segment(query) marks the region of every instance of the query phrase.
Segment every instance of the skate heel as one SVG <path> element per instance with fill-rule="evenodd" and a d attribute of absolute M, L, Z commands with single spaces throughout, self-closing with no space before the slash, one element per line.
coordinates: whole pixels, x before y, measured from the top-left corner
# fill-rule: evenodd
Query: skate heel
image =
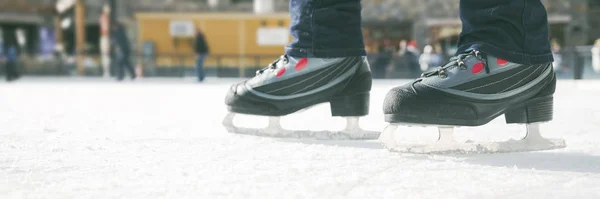
<path fill-rule="evenodd" d="M 340 116 L 344 117 L 353 116 L 363 116 L 368 115 L 369 109 L 369 103 L 370 95 L 367 91 L 367 93 L 363 93 L 354 95 L 342 96 L 333 97 L 330 101 L 331 112 L 332 116 Z"/>
<path fill-rule="evenodd" d="M 553 120 L 553 96 L 549 96 L 545 97 L 536 98 L 529 100 L 525 102 L 525 106 L 513 109 L 509 109 L 505 114 L 506 124 L 527 124 L 539 122 L 545 122 Z"/>

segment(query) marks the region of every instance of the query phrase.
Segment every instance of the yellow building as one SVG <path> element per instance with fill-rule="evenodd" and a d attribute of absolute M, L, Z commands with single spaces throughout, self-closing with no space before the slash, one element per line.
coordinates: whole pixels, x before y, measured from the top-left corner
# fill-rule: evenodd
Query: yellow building
<path fill-rule="evenodd" d="M 155 64 L 157 69 L 172 67 L 194 67 L 194 39 L 191 33 L 199 29 L 203 31 L 210 49 L 210 54 L 205 64 L 208 70 L 215 69 L 215 67 L 234 68 L 239 71 L 240 77 L 252 70 L 264 67 L 283 54 L 285 45 L 291 41 L 288 29 L 290 18 L 288 13 L 272 14 L 232 13 L 200 13 L 196 14 L 186 13 L 136 13 L 136 19 L 138 26 L 138 49 L 142 49 L 143 44 L 147 42 L 153 43 L 155 47 Z M 183 23 L 183 27 L 173 27 L 178 25 Z M 182 34 L 176 33 L 181 30 Z"/>

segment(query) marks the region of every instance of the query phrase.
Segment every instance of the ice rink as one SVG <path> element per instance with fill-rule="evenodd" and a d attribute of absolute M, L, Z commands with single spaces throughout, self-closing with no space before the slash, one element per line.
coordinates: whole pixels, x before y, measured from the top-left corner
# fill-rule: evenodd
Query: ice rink
<path fill-rule="evenodd" d="M 221 121 L 227 112 L 223 102 L 228 86 L 239 79 L 208 79 L 207 83 L 199 84 L 190 79 L 143 79 L 118 83 L 113 80 L 68 78 L 37 78 L 29 77 L 15 83 L 0 82 L 0 198 L 428 198 L 600 198 L 600 80 L 560 80 L 555 97 L 555 113 L 553 122 L 542 125 L 543 136 L 565 138 L 568 148 L 554 151 L 484 155 L 415 155 L 391 153 L 376 141 L 322 141 L 266 138 L 231 134 L 222 127 Z M 329 105 L 325 104 L 281 119 L 285 128 L 341 129 L 345 121 L 339 118 L 329 118 Z M 481 141 L 518 138 L 524 134 L 524 126 L 505 125 L 501 116 L 486 126 L 474 128 L 457 128 L 456 133 L 460 140 L 471 139 Z M 367 130 L 383 130 L 385 125 L 381 108 L 384 96 L 389 89 L 405 82 L 401 80 L 385 81 L 375 81 L 371 97 L 371 114 L 361 120 L 361 125 Z M 413 127 L 396 132 L 406 134 L 407 140 L 434 141 L 437 129 Z M 266 118 L 239 117 L 236 122 L 242 125 L 266 124 Z"/>

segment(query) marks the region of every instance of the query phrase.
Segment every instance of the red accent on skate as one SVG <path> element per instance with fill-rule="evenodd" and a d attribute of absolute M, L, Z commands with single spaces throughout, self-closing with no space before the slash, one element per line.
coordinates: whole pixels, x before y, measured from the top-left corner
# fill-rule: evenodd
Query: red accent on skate
<path fill-rule="evenodd" d="M 507 60 L 500 59 L 502 58 L 497 58 L 497 60 L 496 60 L 498 65 L 503 66 L 509 63 L 508 62 Z"/>
<path fill-rule="evenodd" d="M 296 71 L 299 71 L 305 68 L 308 63 L 308 59 L 307 58 L 303 58 L 299 60 L 296 65 L 295 68 Z"/>
<path fill-rule="evenodd" d="M 280 77 L 286 72 L 286 68 L 283 68 L 279 69 L 277 73 L 276 72 L 276 77 Z"/>
<path fill-rule="evenodd" d="M 472 67 L 472 72 L 473 74 L 477 74 L 481 72 L 482 70 L 483 72 L 484 66 L 483 62 L 479 62 L 475 64 Z"/>

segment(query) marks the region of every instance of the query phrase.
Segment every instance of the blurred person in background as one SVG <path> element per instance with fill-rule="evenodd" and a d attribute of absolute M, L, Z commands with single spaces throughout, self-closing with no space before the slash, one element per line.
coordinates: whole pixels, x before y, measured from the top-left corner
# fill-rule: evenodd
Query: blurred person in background
<path fill-rule="evenodd" d="M 386 78 L 386 72 L 389 68 L 392 62 L 394 51 L 393 47 L 390 40 L 386 38 L 377 48 L 377 52 L 375 60 L 372 68 L 372 74 L 374 78 Z"/>
<path fill-rule="evenodd" d="M 116 62 L 118 74 L 117 79 L 119 81 L 123 81 L 125 74 L 125 69 L 131 74 L 131 79 L 135 79 L 136 76 L 135 71 L 130 61 L 131 52 L 130 43 L 123 25 L 117 22 L 112 25 L 112 33 L 110 34 L 112 39 L 112 43 L 116 48 L 116 58 L 117 58 Z"/>
<path fill-rule="evenodd" d="M 556 73 L 561 73 L 563 69 L 562 60 L 561 47 L 556 40 L 553 39 L 551 42 L 551 46 L 552 54 L 554 58 L 553 65 L 553 67 Z"/>
<path fill-rule="evenodd" d="M 406 40 L 401 40 L 398 45 L 399 45 L 398 48 L 397 55 L 401 57 L 405 52 L 407 47 L 407 43 Z"/>
<path fill-rule="evenodd" d="M 442 64 L 444 58 L 443 57 L 443 51 L 441 46 L 438 42 L 434 47 L 434 52 L 432 56 L 432 61 L 430 66 L 438 66 Z"/>
<path fill-rule="evenodd" d="M 14 44 L 9 43 L 4 54 L 5 64 L 6 67 L 5 72 L 6 80 L 10 82 L 13 81 L 17 80 L 20 76 L 18 69 L 18 58 L 19 60 L 18 46 Z"/>
<path fill-rule="evenodd" d="M 4 46 L 3 32 L 1 27 L 0 29 L 0 68 L 1 69 L 5 68 L 6 56 Z M 6 70 L 2 71 L 0 70 L 1 73 L 2 72 L 6 73 Z"/>
<path fill-rule="evenodd" d="M 595 72 L 600 72 L 600 38 L 596 40 L 594 45 L 591 51 L 592 51 L 592 65 Z"/>
<path fill-rule="evenodd" d="M 421 73 L 420 66 L 419 62 L 420 54 L 419 50 L 417 49 L 417 45 L 416 41 L 413 40 L 407 43 L 406 49 L 402 55 L 402 59 L 403 61 L 404 67 L 408 68 L 409 74 L 411 78 L 418 77 Z"/>
<path fill-rule="evenodd" d="M 199 82 L 203 82 L 205 77 L 205 74 L 203 69 L 204 65 L 205 59 L 208 56 L 209 50 L 208 44 L 206 40 L 205 36 L 201 30 L 197 30 L 195 41 L 196 64 L 196 69 L 197 77 Z"/>
<path fill-rule="evenodd" d="M 419 62 L 421 71 L 427 71 L 432 63 L 433 55 L 433 48 L 431 45 L 427 45 L 424 47 L 423 54 L 420 55 Z"/>

